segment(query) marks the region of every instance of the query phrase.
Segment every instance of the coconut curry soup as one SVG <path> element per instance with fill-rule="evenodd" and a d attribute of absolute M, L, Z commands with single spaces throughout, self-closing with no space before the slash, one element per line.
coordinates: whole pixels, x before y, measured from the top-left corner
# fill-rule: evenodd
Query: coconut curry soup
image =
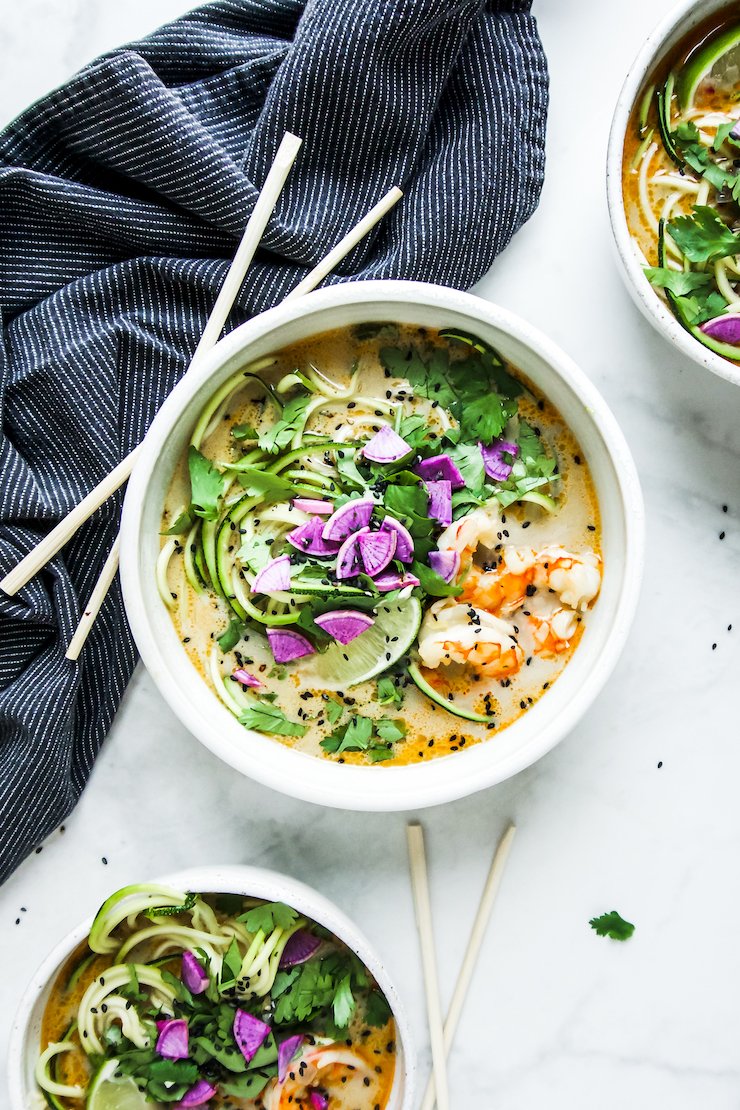
<path fill-rule="evenodd" d="M 230 894 L 189 894 L 144 884 L 118 891 L 100 908 L 87 940 L 70 958 L 56 980 L 45 1009 L 36 1079 L 50 1106 L 60 1110 L 83 1106 L 93 1110 L 146 1110 L 151 1107 L 209 1107 L 213 1110 L 373 1110 L 387 1107 L 395 1074 L 395 1026 L 389 1004 L 362 961 L 333 934 L 288 906 Z"/>
<path fill-rule="evenodd" d="M 645 259 L 645 276 L 665 299 L 680 323 L 703 345 L 730 360 L 740 361 L 740 94 L 740 25 L 736 12 L 732 23 L 722 22 L 720 15 L 694 29 L 650 78 L 635 107 L 625 140 L 623 167 L 623 195 L 628 226 Z"/>
<path fill-rule="evenodd" d="M 323 334 L 253 363 L 224 385 L 201 414 L 169 491 L 163 522 L 157 584 L 185 649 L 205 680 L 242 724 L 317 757 L 362 765 L 405 764 L 447 754 L 494 737 L 542 696 L 568 663 L 600 588 L 599 513 L 582 450 L 556 410 L 492 349 L 469 335 L 390 325 L 366 325 Z"/>

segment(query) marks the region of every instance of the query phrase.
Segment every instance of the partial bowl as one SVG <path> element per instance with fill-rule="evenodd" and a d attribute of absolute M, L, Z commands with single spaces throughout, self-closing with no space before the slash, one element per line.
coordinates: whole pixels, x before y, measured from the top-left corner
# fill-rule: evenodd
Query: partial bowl
<path fill-rule="evenodd" d="M 726 10 L 737 13 L 737 5 L 724 0 L 682 0 L 658 25 L 645 40 L 628 73 L 617 102 L 612 122 L 607 153 L 607 196 L 610 221 L 621 273 L 630 294 L 641 312 L 662 335 L 686 356 L 715 374 L 736 384 L 740 384 L 740 367 L 705 347 L 683 328 L 664 301 L 649 282 L 643 271 L 644 259 L 628 228 L 622 189 L 624 142 L 632 111 L 650 75 L 682 39 L 695 27 L 715 14 Z"/>
<path fill-rule="evenodd" d="M 397 1037 L 396 1073 L 388 1110 L 410 1110 L 414 1104 L 416 1061 L 410 1028 L 404 1007 L 379 955 L 357 926 L 335 905 L 311 887 L 285 875 L 264 869 L 245 866 L 212 866 L 185 870 L 153 880 L 157 884 L 200 893 L 231 893 L 272 901 L 284 902 L 322 925 L 344 942 L 368 968 L 389 1003 L 396 1023 Z M 37 970 L 19 1005 L 11 1030 L 7 1067 L 11 1110 L 48 1110 L 47 1104 L 34 1081 L 34 1067 L 40 1052 L 41 1022 L 51 989 L 60 970 L 76 948 L 89 934 L 94 917 L 89 917 L 59 942 Z"/>
<path fill-rule="evenodd" d="M 126 608 L 135 640 L 155 685 L 186 727 L 211 751 L 236 770 L 269 787 L 315 803 L 353 810 L 402 810 L 444 803 L 500 782 L 544 756 L 576 725 L 601 689 L 622 651 L 636 607 L 642 571 L 644 518 L 640 485 L 627 444 L 609 408 L 584 373 L 550 340 L 512 313 L 468 294 L 429 284 L 385 281 L 336 285 L 274 308 L 232 331 L 172 392 L 155 418 L 128 486 L 123 515 L 121 542 L 121 575 Z M 401 324 L 471 331 L 501 352 L 553 402 L 579 441 L 590 467 L 602 515 L 604 574 L 601 592 L 576 651 L 558 681 L 527 713 L 491 739 L 451 755 L 410 766 L 348 766 L 302 753 L 240 725 L 191 665 L 154 583 L 161 517 L 167 489 L 198 413 L 215 390 L 245 363 L 332 328 L 392 320 Z"/>

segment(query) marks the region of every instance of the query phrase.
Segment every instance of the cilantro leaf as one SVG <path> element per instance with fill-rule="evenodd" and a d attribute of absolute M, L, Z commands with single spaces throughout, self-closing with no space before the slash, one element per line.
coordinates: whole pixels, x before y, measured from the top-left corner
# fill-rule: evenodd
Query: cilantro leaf
<path fill-rule="evenodd" d="M 166 536 L 181 535 L 189 531 L 193 524 L 193 516 L 187 511 L 178 516 L 169 529 L 160 534 Z"/>
<path fill-rule="evenodd" d="M 439 597 L 458 596 L 462 591 L 462 587 L 454 583 L 449 583 L 440 575 L 430 567 L 424 563 L 414 560 L 411 566 L 411 573 L 417 577 L 424 592 L 433 597 Z"/>
<path fill-rule="evenodd" d="M 396 684 L 391 676 L 386 675 L 379 678 L 377 682 L 377 699 L 380 705 L 402 704 L 403 700 L 403 693 Z"/>
<path fill-rule="evenodd" d="M 330 724 L 336 724 L 343 715 L 345 706 L 335 700 L 330 698 L 325 706 L 326 717 Z"/>
<path fill-rule="evenodd" d="M 711 261 L 727 256 L 736 254 L 740 248 L 740 240 L 720 218 L 714 209 L 708 206 L 693 206 L 693 216 L 679 216 L 669 222 L 668 230 L 675 243 L 689 261 L 697 263 Z"/>
<path fill-rule="evenodd" d="M 370 742 L 373 729 L 373 720 L 363 716 L 357 715 L 350 718 L 349 722 L 332 733 L 321 742 L 321 747 L 330 754 L 340 754 L 345 751 L 359 751 L 366 750 Z"/>
<path fill-rule="evenodd" d="M 246 624 L 235 618 L 230 621 L 225 632 L 217 640 L 220 650 L 224 653 L 231 651 L 241 639 L 246 629 Z"/>
<path fill-rule="evenodd" d="M 251 909 L 239 917 L 239 921 L 244 923 L 249 932 L 255 934 L 261 930 L 266 935 L 270 934 L 276 927 L 286 930 L 291 929 L 298 919 L 298 912 L 281 902 L 263 903 Z"/>
<path fill-rule="evenodd" d="M 477 444 L 471 444 L 459 443 L 447 449 L 445 453 L 452 458 L 459 470 L 465 482 L 465 486 L 468 491 L 480 491 L 484 485 L 486 476 L 481 450 Z"/>
<path fill-rule="evenodd" d="M 516 414 L 518 407 L 516 403 L 496 393 L 490 393 L 476 399 L 466 402 L 459 416 L 460 425 L 463 438 L 467 440 L 479 440 L 486 444 L 500 436 L 509 420 Z"/>
<path fill-rule="evenodd" d="M 336 989 L 332 1003 L 334 1021 L 339 1028 L 347 1028 L 356 1007 L 351 987 L 351 974 L 347 974 L 341 980 Z"/>
<path fill-rule="evenodd" d="M 306 733 L 306 726 L 289 720 L 279 707 L 263 703 L 256 703 L 241 712 L 239 717 L 240 723 L 246 727 L 271 734 L 301 737 Z"/>
<path fill-rule="evenodd" d="M 274 454 L 289 445 L 295 434 L 303 428 L 306 418 L 306 409 L 313 398 L 311 393 L 297 395 L 285 404 L 281 417 L 274 425 L 263 434 L 259 436 L 258 445 L 261 450 Z"/>
<path fill-rule="evenodd" d="M 646 266 L 643 271 L 652 285 L 658 287 L 667 289 L 675 295 L 679 296 L 687 294 L 699 289 L 705 288 L 711 284 L 711 275 L 690 271 L 678 271 L 663 267 L 652 268 Z"/>
<path fill-rule="evenodd" d="M 391 1016 L 391 1008 L 385 996 L 379 990 L 373 990 L 368 995 L 365 1001 L 363 1016 L 364 1021 L 369 1025 L 376 1028 L 381 1028 L 386 1025 Z"/>
<path fill-rule="evenodd" d="M 607 936 L 615 940 L 624 941 L 630 938 L 635 930 L 635 926 L 621 917 L 615 909 L 589 920 L 589 924 L 599 936 Z"/>
<path fill-rule="evenodd" d="M 404 722 L 400 720 L 382 719 L 376 722 L 376 731 L 378 736 L 384 741 L 388 743 L 394 743 L 403 738 L 406 734 L 406 727 Z"/>
<path fill-rule="evenodd" d="M 266 501 L 286 501 L 293 497 L 295 492 L 292 483 L 278 475 L 252 468 L 246 468 L 239 472 L 237 476 L 240 483 L 249 494 L 261 494 Z"/>
<path fill-rule="evenodd" d="M 221 473 L 198 449 L 191 445 L 188 452 L 188 463 L 191 486 L 191 511 L 196 515 L 210 521 L 217 519 L 221 500 L 230 479 Z"/>

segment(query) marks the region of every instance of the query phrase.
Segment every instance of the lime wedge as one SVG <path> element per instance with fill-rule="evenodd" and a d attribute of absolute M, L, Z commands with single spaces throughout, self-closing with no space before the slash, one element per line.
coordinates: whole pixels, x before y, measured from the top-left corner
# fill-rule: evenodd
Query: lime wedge
<path fill-rule="evenodd" d="M 421 621 L 421 605 L 417 598 L 411 597 L 404 600 L 380 602 L 375 613 L 375 624 L 347 645 L 333 643 L 324 653 L 313 656 L 299 671 L 302 683 L 319 689 L 341 690 L 369 680 L 391 666 L 409 650 L 416 638 Z"/>
<path fill-rule="evenodd" d="M 162 1104 L 148 1102 L 131 1077 L 117 1078 L 118 1060 L 110 1060 L 103 1064 L 94 1077 L 88 1090 L 86 1104 L 87 1110 L 155 1110 Z"/>
<path fill-rule="evenodd" d="M 680 107 L 684 110 L 692 107 L 697 90 L 702 81 L 710 75 L 720 88 L 733 88 L 740 85 L 740 25 L 734 25 L 724 30 L 704 43 L 688 58 L 679 75 L 677 83 L 677 90 Z"/>

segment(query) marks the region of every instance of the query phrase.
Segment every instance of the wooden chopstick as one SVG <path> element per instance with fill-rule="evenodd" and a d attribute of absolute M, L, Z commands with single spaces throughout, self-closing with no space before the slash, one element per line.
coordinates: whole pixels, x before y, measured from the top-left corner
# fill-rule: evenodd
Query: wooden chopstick
<path fill-rule="evenodd" d="M 362 239 L 404 195 L 398 187 L 392 187 L 355 227 L 348 232 L 339 242 L 283 300 L 287 300 L 310 292 L 338 265 Z M 77 659 L 92 628 L 103 601 L 118 569 L 118 541 L 116 541 L 95 585 L 91 597 L 65 654 L 67 659 Z M 206 331 L 198 344 L 193 361 L 201 350 Z"/>
<path fill-rule="evenodd" d="M 188 368 L 187 373 L 218 340 L 277 201 L 303 141 L 287 131 L 282 140 L 246 226 L 243 235 Z M 131 452 L 57 525 L 0 582 L 0 588 L 12 597 L 68 542 L 78 529 L 129 477 L 141 447 L 141 444 Z"/>
<path fill-rule="evenodd" d="M 438 979 L 423 831 L 419 823 L 411 823 L 406 826 L 413 895 L 420 942 L 427 1006 L 427 1013 L 433 1062 L 433 1074 L 438 1110 L 449 1110 L 449 1099 L 446 1060 L 446 1051 Z"/>
<path fill-rule="evenodd" d="M 473 925 L 444 1026 L 444 1056 L 449 1056 L 485 934 L 492 910 L 497 896 L 517 826 L 510 822 L 497 845 Z M 435 1095 L 436 1081 L 434 1072 L 430 1077 L 420 1110 L 434 1110 L 435 1103 L 442 1109 Z"/>

